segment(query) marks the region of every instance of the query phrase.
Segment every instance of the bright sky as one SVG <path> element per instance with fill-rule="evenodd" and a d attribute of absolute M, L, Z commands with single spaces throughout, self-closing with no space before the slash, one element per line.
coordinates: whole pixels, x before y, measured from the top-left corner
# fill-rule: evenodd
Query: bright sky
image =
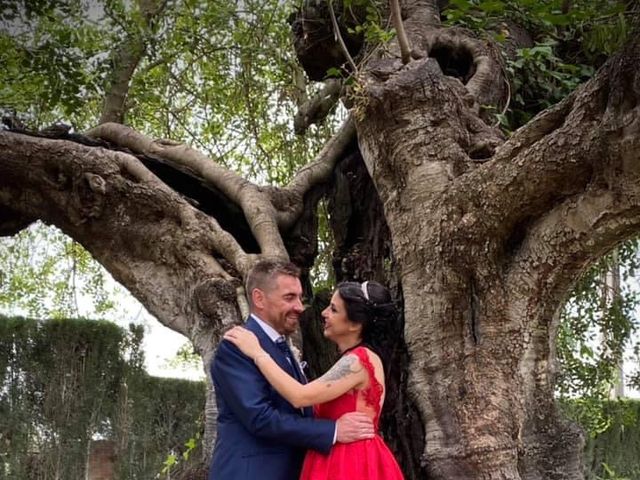
<path fill-rule="evenodd" d="M 143 307 L 134 297 L 107 274 L 109 281 L 107 288 L 115 293 L 117 308 L 115 314 L 108 314 L 109 318 L 113 318 L 117 324 L 126 329 L 130 323 L 140 324 L 145 326 L 145 333 L 143 341 L 146 368 L 149 374 L 156 376 L 200 380 L 204 379 L 204 370 L 201 366 L 178 364 L 175 360 L 177 352 L 188 340 L 180 334 L 164 326 Z"/>
<path fill-rule="evenodd" d="M 164 326 L 158 321 L 149 315 L 145 320 L 145 333 L 144 346 L 146 362 L 146 366 L 148 373 L 152 375 L 197 380 L 204 380 L 204 371 L 202 367 L 190 365 L 170 365 L 171 361 L 175 358 L 178 349 L 188 341 L 185 337 Z"/>

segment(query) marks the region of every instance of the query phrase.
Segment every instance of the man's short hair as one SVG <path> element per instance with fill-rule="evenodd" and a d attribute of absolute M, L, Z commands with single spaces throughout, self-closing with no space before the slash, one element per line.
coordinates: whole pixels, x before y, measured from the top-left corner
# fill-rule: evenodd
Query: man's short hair
<path fill-rule="evenodd" d="M 253 305 L 252 300 L 252 291 L 257 288 L 263 291 L 268 291 L 275 282 L 278 275 L 286 275 L 300 278 L 300 269 L 291 262 L 278 260 L 260 260 L 252 267 L 247 276 L 245 288 L 247 297 L 250 305 Z"/>

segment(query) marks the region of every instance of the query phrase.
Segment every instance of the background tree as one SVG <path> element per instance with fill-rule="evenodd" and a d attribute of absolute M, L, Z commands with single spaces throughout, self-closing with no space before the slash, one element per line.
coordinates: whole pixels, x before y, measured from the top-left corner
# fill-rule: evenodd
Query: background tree
<path fill-rule="evenodd" d="M 558 331 L 557 354 L 559 367 L 555 393 L 569 409 L 569 414 L 580 422 L 590 436 L 594 437 L 610 427 L 616 414 L 608 405 L 610 399 L 617 399 L 624 396 L 626 385 L 638 387 L 638 382 L 632 378 L 638 374 L 637 368 L 628 368 L 633 365 L 625 355 L 631 352 L 637 357 L 638 343 L 637 335 L 638 321 L 636 313 L 638 305 L 638 286 L 635 280 L 638 263 L 638 251 L 637 240 L 630 240 L 601 259 L 586 272 L 575 285 L 570 298 L 561 311 Z M 622 369 L 626 364 L 628 371 Z"/>
<path fill-rule="evenodd" d="M 565 419 L 554 404 L 555 346 L 560 308 L 582 269 L 640 229 L 638 170 L 638 42 L 634 37 L 609 61 L 599 31 L 622 43 L 637 13 L 632 2 L 450 2 L 407 0 L 399 2 L 302 2 L 290 18 L 298 61 L 312 82 L 332 77 L 323 87 L 302 86 L 300 70 L 284 47 L 288 39 L 282 2 L 190 2 L 112 2 L 86 9 L 79 3 L 9 3 L 2 15 L 7 24 L 4 83 L 12 86 L 2 100 L 33 124 L 65 118 L 84 131 L 98 118 L 128 123 L 102 123 L 83 136 L 58 130 L 31 136 L 11 118 L 11 131 L 0 132 L 0 233 L 11 236 L 37 219 L 55 225 L 80 244 L 163 323 L 188 337 L 207 366 L 222 330 L 244 316 L 241 279 L 259 256 L 287 257 L 309 270 L 317 253 L 317 203 L 324 197 L 332 233 L 335 279 L 379 279 L 391 285 L 403 307 L 403 337 L 395 351 L 389 390 L 399 394 L 387 408 L 396 421 L 385 426 L 408 478 L 581 479 L 581 431 Z M 329 129 L 307 126 L 329 111 L 340 93 L 352 111 L 322 149 L 317 149 Z M 204 444 L 212 445 L 215 406 L 209 394 Z M 307 135 L 294 138 L 286 120 L 299 108 L 296 130 Z M 394 24 L 398 41 L 387 33 Z"/>

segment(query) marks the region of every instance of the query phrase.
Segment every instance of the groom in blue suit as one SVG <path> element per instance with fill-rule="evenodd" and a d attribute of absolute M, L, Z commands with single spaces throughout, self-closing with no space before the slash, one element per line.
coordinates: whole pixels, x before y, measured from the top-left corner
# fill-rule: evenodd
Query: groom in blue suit
<path fill-rule="evenodd" d="M 217 434 L 208 480 L 298 480 L 307 448 L 327 453 L 335 442 L 347 443 L 371 437 L 373 432 L 371 419 L 363 413 L 353 412 L 345 415 L 336 421 L 312 418 L 312 408 L 296 409 L 272 388 L 251 360 L 228 341 L 221 341 L 211 365 L 211 373 L 218 407 Z M 252 314 L 244 325 L 257 336 L 263 348 L 285 371 L 302 383 L 307 383 L 297 361 L 291 354 L 285 338 L 296 331 L 303 308 L 299 269 L 291 263 L 265 260 L 256 264 L 247 277 L 246 287 Z"/>

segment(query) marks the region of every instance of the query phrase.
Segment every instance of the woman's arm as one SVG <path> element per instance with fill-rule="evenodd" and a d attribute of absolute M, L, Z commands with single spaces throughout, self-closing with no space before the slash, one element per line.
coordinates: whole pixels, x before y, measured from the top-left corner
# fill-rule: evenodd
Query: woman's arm
<path fill-rule="evenodd" d="M 328 372 L 313 382 L 303 385 L 289 375 L 262 349 L 253 333 L 241 327 L 236 327 L 225 334 L 224 338 L 235 344 L 243 353 L 253 359 L 260 371 L 274 388 L 296 408 L 303 407 L 326 402 L 336 398 L 354 388 L 363 385 L 367 380 L 367 374 L 356 355 L 347 355 L 339 359 Z"/>
<path fill-rule="evenodd" d="M 280 444 L 308 448 L 327 454 L 333 443 L 337 428 L 339 434 L 341 428 L 333 421 L 325 421 L 302 416 L 292 408 L 285 404 L 285 399 L 275 396 L 271 387 L 264 376 L 255 367 L 254 362 L 229 342 L 221 341 L 211 365 L 211 375 L 216 391 L 218 407 L 233 419 L 241 424 L 254 436 L 272 442 L 275 446 Z"/>
<path fill-rule="evenodd" d="M 366 372 L 362 367 L 358 358 L 354 355 L 347 355 L 341 358 L 322 376 L 316 380 L 305 385 L 301 384 L 284 371 L 280 367 L 267 353 L 255 357 L 255 363 L 270 384 L 295 407 L 304 407 L 327 402 L 334 399 L 356 387 L 362 385 L 366 379 Z"/>

